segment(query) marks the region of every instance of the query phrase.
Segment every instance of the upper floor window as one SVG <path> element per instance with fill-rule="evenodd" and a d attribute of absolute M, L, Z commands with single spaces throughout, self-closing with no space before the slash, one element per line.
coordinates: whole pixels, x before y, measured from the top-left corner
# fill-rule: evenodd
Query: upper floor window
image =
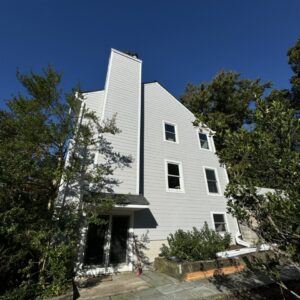
<path fill-rule="evenodd" d="M 167 161 L 166 164 L 167 187 L 167 191 L 183 191 L 183 178 L 182 174 L 181 163 Z"/>
<path fill-rule="evenodd" d="M 177 136 L 176 127 L 175 125 L 170 123 L 164 122 L 164 135 L 165 141 L 178 142 Z"/>
<path fill-rule="evenodd" d="M 202 149 L 206 149 L 209 150 L 210 148 L 208 139 L 208 135 L 204 133 L 199 132 L 198 134 L 199 138 L 200 146 Z"/>
<path fill-rule="evenodd" d="M 217 178 L 216 171 L 215 169 L 205 168 L 205 172 L 207 183 L 208 192 L 211 194 L 220 194 L 219 184 Z"/>
<path fill-rule="evenodd" d="M 220 233 L 228 231 L 227 230 L 227 225 L 225 219 L 225 214 L 221 213 L 213 213 L 213 219 L 215 230 L 215 231 Z"/>

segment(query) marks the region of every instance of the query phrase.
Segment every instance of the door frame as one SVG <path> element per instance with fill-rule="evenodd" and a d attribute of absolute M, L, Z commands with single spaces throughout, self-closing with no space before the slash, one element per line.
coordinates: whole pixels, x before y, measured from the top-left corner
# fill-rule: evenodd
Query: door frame
<path fill-rule="evenodd" d="M 87 265 L 79 264 L 83 267 L 80 268 L 80 275 L 91 275 L 106 274 L 118 272 L 133 271 L 133 248 L 132 250 L 133 244 L 133 235 L 134 211 L 130 211 L 122 209 L 114 210 L 109 214 L 109 224 L 107 232 L 105 239 L 104 249 L 105 261 L 104 265 Z M 109 262 L 110 245 L 111 241 L 112 221 L 112 216 L 116 215 L 123 216 L 129 216 L 129 222 L 127 243 L 126 262 L 112 266 Z M 84 241 L 83 258 L 85 253 L 85 243 Z M 87 235 L 88 224 L 84 230 Z M 86 234 L 84 239 L 86 241 Z"/>

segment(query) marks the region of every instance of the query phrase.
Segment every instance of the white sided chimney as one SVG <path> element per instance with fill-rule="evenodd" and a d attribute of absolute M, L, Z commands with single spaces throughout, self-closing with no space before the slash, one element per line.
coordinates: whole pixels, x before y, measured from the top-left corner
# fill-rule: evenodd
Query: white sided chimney
<path fill-rule="evenodd" d="M 110 56 L 105 86 L 104 103 L 101 119 L 103 121 L 110 118 L 116 114 L 116 125 L 122 132 L 113 136 L 109 135 L 109 140 L 114 148 L 114 150 L 126 155 L 131 155 L 133 159 L 131 167 L 124 170 L 116 170 L 114 176 L 122 182 L 119 187 L 115 189 L 115 193 L 124 193 L 139 194 L 139 185 L 140 139 L 141 117 L 141 73 L 142 61 L 137 58 L 114 49 L 112 49 Z"/>

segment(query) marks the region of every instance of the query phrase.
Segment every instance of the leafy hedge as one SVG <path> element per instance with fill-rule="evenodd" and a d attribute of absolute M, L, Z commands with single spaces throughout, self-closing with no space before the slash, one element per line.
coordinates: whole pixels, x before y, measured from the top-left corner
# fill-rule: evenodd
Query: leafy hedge
<path fill-rule="evenodd" d="M 164 243 L 161 249 L 161 256 L 168 258 L 175 257 L 180 260 L 192 261 L 213 259 L 216 257 L 216 253 L 228 249 L 230 245 L 231 237 L 229 233 L 225 233 L 223 237 L 218 233 L 208 227 L 207 223 L 205 222 L 203 227 L 199 230 L 194 227 L 192 231 L 184 231 L 180 229 L 175 232 L 174 234 L 170 234 L 168 238 L 168 247 Z"/>

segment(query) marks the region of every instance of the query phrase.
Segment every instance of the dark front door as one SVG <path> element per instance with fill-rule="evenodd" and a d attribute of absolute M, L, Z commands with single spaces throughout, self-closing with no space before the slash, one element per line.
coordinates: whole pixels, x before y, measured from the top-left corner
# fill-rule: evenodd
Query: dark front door
<path fill-rule="evenodd" d="M 125 263 L 126 261 L 127 245 L 129 222 L 130 217 L 128 216 L 112 216 L 111 238 L 110 249 L 110 263 L 113 264 Z"/>
<path fill-rule="evenodd" d="M 85 254 L 84 259 L 84 263 L 86 264 L 90 264 L 103 265 L 105 261 L 104 244 L 105 246 L 106 241 L 106 237 L 108 229 L 109 224 L 109 220 L 108 216 L 104 216 L 100 218 L 104 220 L 104 223 L 100 225 L 93 224 L 93 223 L 89 224 L 88 229 L 87 237 Z"/>

